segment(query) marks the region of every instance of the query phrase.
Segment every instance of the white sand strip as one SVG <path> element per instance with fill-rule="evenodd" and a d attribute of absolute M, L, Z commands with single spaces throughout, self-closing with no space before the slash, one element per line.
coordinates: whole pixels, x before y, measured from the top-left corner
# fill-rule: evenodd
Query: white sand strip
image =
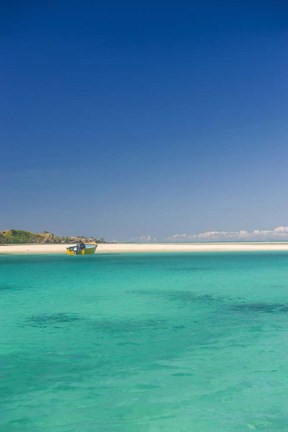
<path fill-rule="evenodd" d="M 99 244 L 95 254 L 127 253 L 164 252 L 202 252 L 253 251 L 288 251 L 288 243 L 269 243 L 264 242 L 262 243 L 204 243 L 168 244 L 137 244 L 113 243 Z M 0 245 L 0 254 L 66 254 L 66 247 L 72 245 L 47 244 L 43 245 L 29 244 L 25 245 Z"/>

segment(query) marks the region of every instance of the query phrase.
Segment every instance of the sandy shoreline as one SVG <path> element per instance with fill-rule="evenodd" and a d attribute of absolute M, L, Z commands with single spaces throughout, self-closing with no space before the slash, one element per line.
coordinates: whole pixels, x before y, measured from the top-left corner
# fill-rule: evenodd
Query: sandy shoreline
<path fill-rule="evenodd" d="M 205 243 L 183 244 L 127 244 L 123 243 L 111 244 L 99 244 L 96 253 L 99 254 L 124 253 L 167 252 L 221 252 L 253 251 L 288 251 L 288 243 Z M 65 254 L 67 245 L 51 244 L 39 245 L 33 244 L 27 245 L 0 245 L 0 254 Z"/>

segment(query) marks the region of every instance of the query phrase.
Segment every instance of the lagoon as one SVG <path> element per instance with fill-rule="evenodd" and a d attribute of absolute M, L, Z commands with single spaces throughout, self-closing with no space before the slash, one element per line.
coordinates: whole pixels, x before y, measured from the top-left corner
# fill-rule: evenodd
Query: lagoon
<path fill-rule="evenodd" d="M 287 430 L 288 347 L 287 342 L 288 314 L 288 253 L 284 251 L 262 252 L 149 253 L 84 256 L 46 255 L 0 255 L 0 300 L 1 304 L 0 389 L 0 431 L 19 432 L 117 432 L 188 432 L 264 431 L 283 432 Z"/>

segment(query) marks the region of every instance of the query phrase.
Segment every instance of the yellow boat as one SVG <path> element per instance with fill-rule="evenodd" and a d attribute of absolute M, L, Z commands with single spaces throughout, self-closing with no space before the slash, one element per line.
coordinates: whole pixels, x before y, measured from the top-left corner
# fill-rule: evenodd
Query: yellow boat
<path fill-rule="evenodd" d="M 96 250 L 98 245 L 96 244 L 85 244 L 85 248 L 79 251 L 76 245 L 69 247 L 66 248 L 66 251 L 68 255 L 87 255 L 94 254 Z"/>

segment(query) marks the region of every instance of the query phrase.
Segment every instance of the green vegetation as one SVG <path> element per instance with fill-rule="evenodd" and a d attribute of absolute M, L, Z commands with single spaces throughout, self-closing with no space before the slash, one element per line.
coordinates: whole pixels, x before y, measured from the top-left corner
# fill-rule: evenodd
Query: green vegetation
<path fill-rule="evenodd" d="M 105 242 L 103 238 L 97 240 L 95 237 L 75 236 L 70 237 L 68 236 L 56 236 L 52 233 L 45 231 L 41 233 L 34 233 L 22 230 L 9 229 L 11 230 L 0 231 L 0 244 L 13 244 L 36 243 L 41 244 L 45 243 L 49 244 L 50 243 L 74 243 L 81 239 L 82 241 L 87 242 L 92 242 L 103 243 Z"/>
<path fill-rule="evenodd" d="M 10 230 L 1 232 L 1 235 L 0 239 L 1 243 L 9 243 L 7 244 L 16 243 L 34 243 L 41 242 L 42 237 L 36 234 L 34 234 L 30 232 L 21 230 L 16 230 L 12 229 Z"/>

